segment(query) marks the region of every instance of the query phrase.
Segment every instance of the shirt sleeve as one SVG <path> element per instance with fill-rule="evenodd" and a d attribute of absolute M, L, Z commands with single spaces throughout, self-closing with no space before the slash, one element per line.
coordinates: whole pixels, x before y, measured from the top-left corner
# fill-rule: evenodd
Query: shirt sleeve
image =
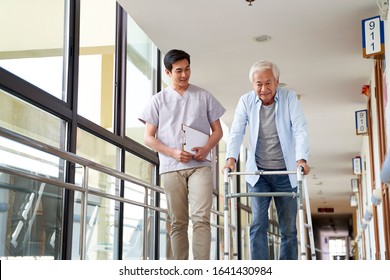
<path fill-rule="evenodd" d="M 208 117 L 210 124 L 219 119 L 220 119 L 225 112 L 226 110 L 221 104 L 213 95 L 209 94 L 209 100 Z"/>
<path fill-rule="evenodd" d="M 156 99 L 154 95 L 148 102 L 145 107 L 143 111 L 141 113 L 138 118 L 143 124 L 149 123 L 157 127 L 159 126 L 159 108 L 157 100 L 157 97 Z"/>
<path fill-rule="evenodd" d="M 296 160 L 303 159 L 308 161 L 309 147 L 307 127 L 307 122 L 297 96 L 294 94 L 289 95 L 290 101 L 290 110 L 293 136 L 295 140 L 295 144 Z"/>

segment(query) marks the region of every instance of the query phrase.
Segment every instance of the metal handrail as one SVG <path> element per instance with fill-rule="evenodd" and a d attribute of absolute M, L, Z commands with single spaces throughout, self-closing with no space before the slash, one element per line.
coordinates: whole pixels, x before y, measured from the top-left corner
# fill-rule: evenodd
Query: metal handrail
<path fill-rule="evenodd" d="M 162 188 L 156 185 L 148 184 L 141 180 L 132 176 L 120 172 L 116 170 L 102 165 L 69 152 L 64 151 L 60 149 L 33 139 L 12 131 L 3 127 L 0 127 L 0 136 L 30 147 L 47 153 L 69 162 L 83 166 L 84 174 L 83 182 L 81 187 L 70 183 L 64 182 L 55 178 L 51 178 L 42 175 L 25 172 L 21 170 L 13 168 L 4 164 L 0 164 L 0 172 L 23 177 L 33 180 L 63 188 L 81 192 L 82 194 L 82 205 L 80 231 L 80 255 L 81 259 L 85 259 L 86 251 L 86 214 L 88 201 L 87 194 L 93 194 L 125 203 L 127 203 L 154 210 L 166 213 L 168 210 L 146 204 L 148 203 L 145 198 L 145 203 L 141 203 L 94 189 L 88 189 L 88 170 L 91 169 L 101 172 L 119 179 L 140 185 L 142 187 L 162 193 L 164 192 Z"/>
<path fill-rule="evenodd" d="M 65 151 L 60 149 L 25 136 L 0 126 L 0 136 L 10 139 L 19 143 L 24 144 L 30 147 L 46 152 L 50 154 L 71 162 L 96 170 L 123 180 L 133 182 L 144 187 L 149 188 L 155 191 L 162 193 L 164 192 L 162 188 L 156 185 L 146 183 L 143 181 L 137 178 L 100 164 L 84 158 L 77 155 L 73 153 Z"/>
<path fill-rule="evenodd" d="M 60 149 L 10 130 L 0 126 L 0 136 L 6 138 L 52 155 L 72 163 L 83 166 L 85 174 L 82 186 L 61 181 L 55 178 L 51 178 L 43 175 L 34 174 L 13 168 L 4 164 L 0 163 L 0 172 L 6 173 L 12 175 L 19 176 L 62 188 L 80 192 L 84 194 L 83 203 L 85 208 L 87 201 L 85 194 L 92 194 L 111 199 L 124 203 L 127 203 L 165 213 L 167 213 L 167 209 L 162 208 L 138 202 L 122 197 L 117 196 L 95 189 L 88 188 L 87 180 L 88 181 L 87 171 L 89 168 L 106 174 L 141 186 L 160 193 L 164 193 L 164 189 L 159 186 L 147 183 L 137 178 L 100 164 L 84 158 L 77 155 Z M 85 238 L 81 237 L 80 244 L 81 248 L 81 260 L 85 255 Z M 223 216 L 222 212 L 212 209 L 212 213 L 213 213 L 219 216 Z M 80 235 L 86 229 L 81 227 L 80 230 Z M 212 225 L 218 228 L 222 227 L 218 225 Z M 85 220 L 86 216 L 80 218 Z"/>

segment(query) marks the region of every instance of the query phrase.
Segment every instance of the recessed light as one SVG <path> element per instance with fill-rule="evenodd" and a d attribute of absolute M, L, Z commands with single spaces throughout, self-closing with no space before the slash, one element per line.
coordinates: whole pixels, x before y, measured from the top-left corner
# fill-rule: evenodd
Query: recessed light
<path fill-rule="evenodd" d="M 262 35 L 254 37 L 254 41 L 261 43 L 263 42 L 267 42 L 271 40 L 271 37 L 267 35 Z"/>

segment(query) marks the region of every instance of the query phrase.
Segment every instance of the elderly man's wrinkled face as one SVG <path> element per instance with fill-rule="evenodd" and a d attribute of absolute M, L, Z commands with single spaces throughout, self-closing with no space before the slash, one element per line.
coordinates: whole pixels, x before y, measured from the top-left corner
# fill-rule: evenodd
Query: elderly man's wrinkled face
<path fill-rule="evenodd" d="M 270 105 L 274 102 L 274 98 L 278 84 L 278 80 L 274 77 L 272 70 L 268 69 L 267 70 L 256 72 L 253 75 L 253 88 L 258 96 L 262 101 L 264 106 Z"/>

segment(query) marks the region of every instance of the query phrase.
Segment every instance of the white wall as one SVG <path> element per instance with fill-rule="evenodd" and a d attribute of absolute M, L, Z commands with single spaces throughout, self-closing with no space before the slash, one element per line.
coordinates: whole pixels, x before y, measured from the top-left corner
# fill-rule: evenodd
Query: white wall
<path fill-rule="evenodd" d="M 361 226 L 363 217 L 360 213 L 364 214 L 367 209 L 372 209 L 373 206 L 371 202 L 372 191 L 371 180 L 372 182 L 371 174 L 370 157 L 373 157 L 374 161 L 375 188 L 381 188 L 380 174 L 381 168 L 381 162 L 379 162 L 378 127 L 377 110 L 376 106 L 375 87 L 378 86 L 383 86 L 385 101 L 385 125 L 386 143 L 387 151 L 390 151 L 389 145 L 390 141 L 390 105 L 388 101 L 389 91 L 388 83 L 390 72 L 388 72 L 390 63 L 390 55 L 385 56 L 386 66 L 387 64 L 383 85 L 375 85 L 374 69 L 372 69 L 371 78 L 371 100 L 372 122 L 373 148 L 373 154 L 370 155 L 368 139 L 367 137 L 362 145 L 361 152 L 362 161 L 366 163 L 362 176 L 362 202 L 357 211 L 358 236 L 361 236 L 363 232 L 365 240 L 366 259 L 375 259 L 375 238 L 374 233 L 373 220 L 370 221 L 366 230 L 362 231 Z M 377 207 L 378 221 L 379 243 L 380 253 L 380 259 L 385 259 L 385 242 L 383 226 L 383 213 L 381 205 Z M 386 19 L 384 23 L 385 35 L 385 53 L 390 54 L 390 22 Z M 359 258 L 362 257 L 363 244 L 362 239 L 359 239 L 358 245 L 359 251 Z"/>

